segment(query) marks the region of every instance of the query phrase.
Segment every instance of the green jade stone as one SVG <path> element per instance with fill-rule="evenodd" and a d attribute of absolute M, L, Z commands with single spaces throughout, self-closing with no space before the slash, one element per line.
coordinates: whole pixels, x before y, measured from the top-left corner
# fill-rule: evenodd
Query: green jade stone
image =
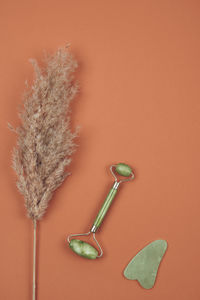
<path fill-rule="evenodd" d="M 126 164 L 122 163 L 118 163 L 116 166 L 116 169 L 115 169 L 118 174 L 122 176 L 129 177 L 131 175 L 132 171 L 132 169 Z"/>
<path fill-rule="evenodd" d="M 147 289 L 151 289 L 154 286 L 157 274 L 158 268 L 167 248 L 167 242 L 164 240 L 155 240 L 142 249 L 131 261 L 127 266 L 124 271 L 124 276 L 128 279 L 133 280 L 137 280 L 143 288 Z"/>
<path fill-rule="evenodd" d="M 72 250 L 78 255 L 88 259 L 96 259 L 98 255 L 98 252 L 94 247 L 87 243 L 77 239 L 72 239 L 69 245 Z"/>

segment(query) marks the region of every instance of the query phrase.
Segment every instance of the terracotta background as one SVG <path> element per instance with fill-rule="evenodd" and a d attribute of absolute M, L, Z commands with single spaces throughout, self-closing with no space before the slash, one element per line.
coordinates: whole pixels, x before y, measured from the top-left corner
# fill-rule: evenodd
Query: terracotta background
<path fill-rule="evenodd" d="M 32 224 L 26 217 L 22 198 L 15 186 L 15 175 L 11 167 L 11 152 L 16 140 L 15 135 L 7 129 L 7 121 L 15 126 L 19 123 L 17 112 L 26 79 L 32 79 L 33 70 L 28 58 L 34 57 L 40 60 L 44 49 L 53 53 L 58 47 L 70 42 L 72 51 L 79 62 L 77 77 L 82 89 L 73 106 L 73 127 L 81 125 L 79 148 L 74 157 L 70 170 L 73 174 L 55 194 L 48 211 L 39 227 L 38 268 L 38 300 L 70 299 L 99 300 L 163 299 L 200 300 L 199 276 L 200 262 L 199 256 L 200 248 L 199 230 L 200 190 L 199 178 L 200 168 L 200 91 L 199 87 L 200 69 L 200 1 L 165 1 L 79 0 L 71 1 L 51 0 L 12 1 L 8 0 L 0 2 L 0 35 L 1 39 L 0 58 L 0 126 L 1 130 L 0 177 L 1 198 L 0 203 L 0 236 L 1 240 L 0 255 L 0 299 L 5 300 L 17 299 L 23 300 L 31 299 L 32 263 Z M 68 248 L 64 238 L 70 233 L 83 232 L 88 230 L 112 182 L 109 172 L 109 165 L 121 161 L 129 163 L 134 167 L 136 179 L 122 188 L 98 235 L 99 240 L 105 252 L 104 258 L 94 261 L 90 261 L 77 257 Z M 149 242 L 161 238 L 166 239 L 170 245 L 160 268 L 156 284 L 152 290 L 144 290 L 134 281 L 127 281 L 121 273 L 131 258 Z"/>

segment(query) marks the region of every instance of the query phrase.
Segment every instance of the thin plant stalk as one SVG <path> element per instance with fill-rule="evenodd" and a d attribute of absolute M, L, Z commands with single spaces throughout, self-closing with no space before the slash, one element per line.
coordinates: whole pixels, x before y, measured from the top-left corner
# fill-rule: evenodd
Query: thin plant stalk
<path fill-rule="evenodd" d="M 35 300 L 36 298 L 36 254 L 37 238 L 37 222 L 35 218 L 33 221 L 34 230 L 33 231 L 33 295 L 32 299 Z"/>

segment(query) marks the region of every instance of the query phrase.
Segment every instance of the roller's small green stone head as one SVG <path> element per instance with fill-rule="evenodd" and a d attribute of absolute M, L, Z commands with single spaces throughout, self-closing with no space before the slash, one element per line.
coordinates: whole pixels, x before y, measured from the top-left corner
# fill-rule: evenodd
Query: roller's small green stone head
<path fill-rule="evenodd" d="M 117 164 L 115 169 L 118 174 L 125 177 L 129 177 L 131 175 L 132 171 L 131 167 L 128 165 L 123 163 L 119 163 Z"/>

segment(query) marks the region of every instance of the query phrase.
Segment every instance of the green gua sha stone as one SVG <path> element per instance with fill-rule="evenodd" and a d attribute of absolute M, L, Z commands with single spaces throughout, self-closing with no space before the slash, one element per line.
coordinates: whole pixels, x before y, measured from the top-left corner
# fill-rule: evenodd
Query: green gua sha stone
<path fill-rule="evenodd" d="M 142 249 L 131 261 L 127 266 L 125 270 L 124 271 L 124 276 L 128 279 L 133 280 L 137 280 L 143 288 L 148 289 L 149 289 L 153 287 L 155 282 L 158 269 L 159 266 L 162 259 L 167 248 L 167 242 L 164 240 L 155 240 Z"/>

